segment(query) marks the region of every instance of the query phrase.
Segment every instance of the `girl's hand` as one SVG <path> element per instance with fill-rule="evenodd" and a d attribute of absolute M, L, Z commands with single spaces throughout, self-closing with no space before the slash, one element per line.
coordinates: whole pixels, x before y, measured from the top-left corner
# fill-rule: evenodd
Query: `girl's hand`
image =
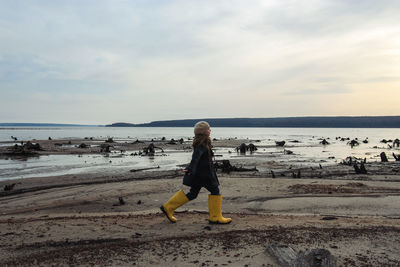
<path fill-rule="evenodd" d="M 187 173 L 189 171 L 187 169 L 183 169 L 182 171 L 183 173 Z"/>

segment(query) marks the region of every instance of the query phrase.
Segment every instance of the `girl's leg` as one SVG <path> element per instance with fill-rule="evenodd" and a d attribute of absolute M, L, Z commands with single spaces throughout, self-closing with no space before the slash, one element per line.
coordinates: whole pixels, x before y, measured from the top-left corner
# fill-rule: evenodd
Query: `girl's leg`
<path fill-rule="evenodd" d="M 219 186 L 217 185 L 215 186 L 205 186 L 205 187 L 211 194 L 212 195 L 220 195 L 220 193 Z"/>
<path fill-rule="evenodd" d="M 193 200 L 193 199 L 197 198 L 198 195 L 200 191 L 201 187 L 202 186 L 193 186 L 190 188 L 190 192 L 186 194 L 186 195 L 189 200 Z"/>

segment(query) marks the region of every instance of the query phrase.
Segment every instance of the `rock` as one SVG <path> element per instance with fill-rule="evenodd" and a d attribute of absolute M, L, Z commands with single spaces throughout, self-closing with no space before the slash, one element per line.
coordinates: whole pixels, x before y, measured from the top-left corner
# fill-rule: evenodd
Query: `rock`
<path fill-rule="evenodd" d="M 325 249 L 311 249 L 313 250 L 308 250 L 304 252 L 299 253 L 299 254 L 291 266 L 300 267 L 300 266 L 317 267 L 335 267 L 337 266 L 335 257 L 327 250 Z"/>
<path fill-rule="evenodd" d="M 282 244 L 272 244 L 267 246 L 267 252 L 276 259 L 278 263 L 282 266 L 293 266 L 292 263 L 296 260 L 297 254 L 294 250 L 294 249 L 286 245 Z"/>
<path fill-rule="evenodd" d="M 301 252 L 297 254 L 294 249 L 287 245 L 283 244 L 272 244 L 267 246 L 267 251 L 270 255 L 274 257 L 281 266 L 290 267 L 301 267 L 305 266 L 310 267 L 335 267 L 337 266 L 335 257 L 326 249 L 318 249 L 306 250 L 305 252 Z"/>

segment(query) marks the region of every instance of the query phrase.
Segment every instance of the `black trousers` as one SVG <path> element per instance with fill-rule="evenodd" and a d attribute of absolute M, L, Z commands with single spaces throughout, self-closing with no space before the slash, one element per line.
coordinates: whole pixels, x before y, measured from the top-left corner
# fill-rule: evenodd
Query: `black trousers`
<path fill-rule="evenodd" d="M 190 188 L 190 192 L 186 194 L 186 195 L 189 200 L 193 200 L 193 199 L 197 198 L 198 195 L 202 187 L 203 186 L 193 186 Z M 212 195 L 220 195 L 219 185 L 211 186 L 206 185 L 204 186 L 211 194 Z"/>

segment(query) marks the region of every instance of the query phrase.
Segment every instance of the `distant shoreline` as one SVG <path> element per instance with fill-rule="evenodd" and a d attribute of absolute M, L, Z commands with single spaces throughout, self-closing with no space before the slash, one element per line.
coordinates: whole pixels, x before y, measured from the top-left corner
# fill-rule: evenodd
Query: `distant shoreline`
<path fill-rule="evenodd" d="M 207 121 L 214 127 L 232 127 L 255 128 L 400 128 L 400 116 L 360 116 L 348 117 L 342 116 L 340 117 L 294 117 L 272 118 L 226 118 L 222 119 L 214 118 L 194 119 L 159 121 L 155 121 L 148 123 L 136 124 L 120 122 L 105 126 L 107 127 L 192 127 L 197 122 L 203 120 Z"/>
<path fill-rule="evenodd" d="M 142 123 L 138 124 L 122 122 L 113 123 L 108 125 L 94 125 L 72 124 L 42 123 L 0 123 L 0 128 L 28 127 L 26 128 L 39 127 L 41 128 L 46 127 L 56 128 L 67 127 L 193 127 L 195 123 L 202 120 L 207 121 L 214 127 L 249 128 L 400 128 L 400 116 L 349 116 L 327 117 L 317 117 L 291 117 L 269 118 L 211 118 L 191 119 L 175 120 L 155 121 L 148 123 Z"/>

